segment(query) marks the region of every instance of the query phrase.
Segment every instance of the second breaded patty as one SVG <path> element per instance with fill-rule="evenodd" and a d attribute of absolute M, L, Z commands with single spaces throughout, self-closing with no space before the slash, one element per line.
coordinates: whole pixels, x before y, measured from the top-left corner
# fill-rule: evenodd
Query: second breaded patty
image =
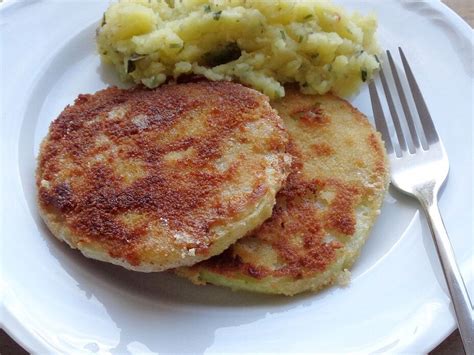
<path fill-rule="evenodd" d="M 243 290 L 291 295 L 310 290 L 314 291 L 336 282 L 347 282 L 348 276 L 347 270 L 355 261 L 379 212 L 388 183 L 388 167 L 383 142 L 364 116 L 345 101 L 334 96 L 309 96 L 290 89 L 286 97 L 273 104 L 284 120 L 290 136 L 290 152 L 293 156 L 292 170 L 285 187 L 279 192 L 272 217 L 258 229 L 233 245 L 222 254 L 189 268 L 178 269 L 177 273 L 190 279 L 197 284 L 209 283 Z"/>
<path fill-rule="evenodd" d="M 93 95 L 80 95 L 72 106 L 68 106 L 51 125 L 49 133 L 42 144 L 38 160 L 37 177 L 39 211 L 53 234 L 88 257 L 117 264 L 136 271 L 157 271 L 192 264 L 218 254 L 270 216 L 276 195 L 288 173 L 290 157 L 286 154 L 287 135 L 280 118 L 270 105 L 266 96 L 233 82 L 202 82 L 164 86 L 157 90 L 108 88 Z"/>

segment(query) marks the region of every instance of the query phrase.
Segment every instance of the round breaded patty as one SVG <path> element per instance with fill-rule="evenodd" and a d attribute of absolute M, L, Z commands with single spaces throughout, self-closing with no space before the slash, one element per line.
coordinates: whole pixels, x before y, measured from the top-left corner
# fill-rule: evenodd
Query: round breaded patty
<path fill-rule="evenodd" d="M 336 282 L 347 282 L 349 274 L 347 270 L 355 261 L 379 212 L 388 183 L 388 168 L 383 143 L 379 135 L 362 114 L 345 101 L 334 96 L 309 96 L 290 89 L 286 97 L 273 104 L 284 121 L 290 136 L 290 152 L 293 156 L 292 169 L 285 187 L 279 192 L 272 217 L 253 233 L 237 242 L 222 254 L 189 268 L 182 268 L 176 271 L 179 275 L 187 277 L 197 284 L 208 283 L 257 292 L 291 295 L 310 290 L 315 291 Z"/>
<path fill-rule="evenodd" d="M 281 119 L 270 105 L 267 96 L 233 82 L 203 82 L 169 85 L 154 90 L 109 88 L 92 95 L 80 95 L 72 106 L 68 106 L 51 125 L 40 151 L 37 172 L 37 187 L 40 213 L 53 234 L 88 257 L 120 265 L 136 271 L 158 271 L 195 263 L 220 253 L 230 245 L 270 217 L 276 194 L 289 172 L 290 157 L 286 154 L 287 134 Z"/>

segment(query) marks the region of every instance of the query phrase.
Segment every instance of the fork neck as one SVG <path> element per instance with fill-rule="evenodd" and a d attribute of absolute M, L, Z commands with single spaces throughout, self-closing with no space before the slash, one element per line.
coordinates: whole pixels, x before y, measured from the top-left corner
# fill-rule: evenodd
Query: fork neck
<path fill-rule="evenodd" d="M 436 181 L 432 181 L 416 187 L 413 193 L 418 199 L 423 206 L 423 207 L 427 209 L 433 206 L 437 206 L 437 199 L 439 188 L 435 182 Z"/>

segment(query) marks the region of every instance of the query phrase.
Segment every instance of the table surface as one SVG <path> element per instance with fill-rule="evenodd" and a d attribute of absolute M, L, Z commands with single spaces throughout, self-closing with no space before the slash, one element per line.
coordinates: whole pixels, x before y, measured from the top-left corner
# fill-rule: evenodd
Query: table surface
<path fill-rule="evenodd" d="M 435 349 L 429 355 L 459 355 L 464 354 L 464 352 L 458 330 L 456 330 Z M 442 0 L 463 18 L 467 22 L 474 28 L 474 2 L 471 0 Z M 27 353 L 18 345 L 2 330 L 0 330 L 0 355 L 22 355 Z"/>

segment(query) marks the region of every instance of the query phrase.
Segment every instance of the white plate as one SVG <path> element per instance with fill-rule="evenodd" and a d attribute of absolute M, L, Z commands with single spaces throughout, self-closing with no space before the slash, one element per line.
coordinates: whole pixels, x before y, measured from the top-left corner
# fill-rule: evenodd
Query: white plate
<path fill-rule="evenodd" d="M 333 287 L 321 293 L 289 298 L 236 293 L 217 287 L 196 287 L 169 274 L 139 274 L 87 259 L 52 238 L 38 216 L 35 205 L 34 170 L 38 146 L 52 119 L 80 93 L 91 93 L 114 82 L 114 74 L 102 69 L 94 49 L 94 29 L 108 3 L 93 1 L 27 1 L 4 5 L 0 14 L 2 128 L 0 134 L 2 161 L 1 174 L 1 269 L 2 325 L 23 347 L 36 352 L 99 352 L 132 353 L 150 351 L 164 353 L 251 352 L 428 352 L 454 329 L 455 324 L 449 299 L 428 229 L 415 202 L 392 191 L 386 199 L 383 211 L 359 260 L 353 269 L 353 281 L 348 288 Z M 441 208 L 464 277 L 473 295 L 473 216 L 472 212 L 473 164 L 472 104 L 473 100 L 472 29 L 440 2 L 386 1 L 375 0 L 368 2 L 343 2 L 364 12 L 373 8 L 380 18 L 380 39 L 386 48 L 403 47 L 409 58 L 450 156 L 451 170 L 449 181 L 441 200 Z M 364 112 L 371 116 L 368 94 L 365 90 L 352 101 Z"/>

